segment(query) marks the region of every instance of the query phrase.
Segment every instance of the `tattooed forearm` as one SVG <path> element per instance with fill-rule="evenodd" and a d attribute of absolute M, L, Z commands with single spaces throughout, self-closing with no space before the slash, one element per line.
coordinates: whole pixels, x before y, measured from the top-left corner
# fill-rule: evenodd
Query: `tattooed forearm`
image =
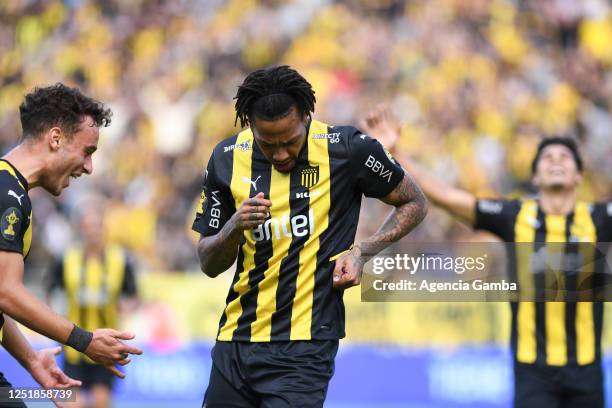
<path fill-rule="evenodd" d="M 229 220 L 224 226 L 216 235 L 207 237 L 202 237 L 198 245 L 198 252 L 201 270 L 209 277 L 215 277 L 226 270 L 232 265 L 236 258 L 241 235 L 240 230 L 236 229 L 233 224 L 233 220 Z"/>
<path fill-rule="evenodd" d="M 389 214 L 389 215 L 382 226 L 372 238 L 377 242 L 395 242 L 407 234 L 422 221 L 427 212 L 427 201 L 424 195 L 415 182 L 411 179 L 409 175 L 405 176 L 398 186 L 385 201 L 397 207 Z"/>
<path fill-rule="evenodd" d="M 427 201 L 422 191 L 407 173 L 400 183 L 383 201 L 395 207 L 388 216 L 383 224 L 375 234 L 366 240 L 359 246 L 365 261 L 392 243 L 400 239 L 414 229 L 424 218 L 427 212 Z"/>
<path fill-rule="evenodd" d="M 424 197 L 400 206 L 394 209 L 389 215 L 382 226 L 372 238 L 372 242 L 395 242 L 407 234 L 422 221 L 426 213 L 424 210 L 425 202 Z"/>

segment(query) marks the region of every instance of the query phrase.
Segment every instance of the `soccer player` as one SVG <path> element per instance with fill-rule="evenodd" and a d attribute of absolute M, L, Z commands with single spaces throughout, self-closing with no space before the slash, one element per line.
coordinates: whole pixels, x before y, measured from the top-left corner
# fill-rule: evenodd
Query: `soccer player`
<path fill-rule="evenodd" d="M 519 200 L 480 200 L 468 192 L 452 187 L 434 177 L 408 158 L 400 158 L 402 165 L 414 176 L 430 201 L 477 229 L 490 231 L 506 242 L 531 243 L 536 247 L 544 243 L 589 242 L 610 242 L 612 238 L 612 203 L 589 203 L 576 200 L 576 191 L 582 180 L 583 163 L 575 141 L 569 138 L 553 137 L 541 140 L 532 163 L 532 182 L 538 190 L 538 197 Z M 512 318 L 511 346 L 514 359 L 515 388 L 514 403 L 517 408 L 563 407 L 568 408 L 604 408 L 603 374 L 601 364 L 601 340 L 603 317 L 603 303 L 590 301 L 570 302 L 526 302 L 511 302 Z M 393 151 L 399 134 L 387 109 L 377 109 L 367 116 L 362 127 Z M 528 270 L 532 282 L 526 285 L 540 291 L 545 288 L 542 276 L 534 278 L 534 271 Z M 566 275 L 564 281 L 567 289 L 577 288 L 576 276 Z"/>
<path fill-rule="evenodd" d="M 68 303 L 68 317 L 85 330 L 94 330 L 100 326 L 117 327 L 119 310 L 133 309 L 137 301 L 135 280 L 133 263 L 122 248 L 107 244 L 104 237 L 104 206 L 90 200 L 81 212 L 79 219 L 80 245 L 69 248 L 60 260 L 54 264 L 49 281 L 48 292 L 59 287 L 66 292 Z M 82 389 L 89 395 L 83 395 L 79 392 L 75 408 L 83 406 L 86 398 L 91 397 L 91 407 L 102 408 L 110 406 L 111 393 L 114 382 L 114 375 L 103 367 L 94 363 L 91 359 L 69 347 L 65 347 L 64 369 L 67 374 L 82 381 Z"/>
<path fill-rule="evenodd" d="M 252 71 L 239 87 L 236 97 L 236 115 L 245 129 L 216 146 L 208 163 L 200 207 L 192 228 L 201 233 L 198 251 L 202 271 L 212 278 L 226 270 L 236 261 L 236 270 L 219 327 L 217 342 L 212 353 L 213 365 L 204 401 L 205 407 L 322 407 L 333 370 L 339 339 L 345 336 L 343 290 L 360 282 L 363 265 L 368 258 L 362 251 L 364 245 L 381 249 L 409 233 L 426 215 L 426 201 L 419 188 L 378 142 L 350 126 L 331 126 L 310 118 L 316 102 L 312 86 L 298 73 L 286 65 Z M 354 244 L 362 194 L 380 199 L 394 208 L 379 230 L 363 244 Z"/>
<path fill-rule="evenodd" d="M 82 329 L 56 313 L 24 287 L 22 280 L 24 269 L 24 258 L 29 254 L 32 237 L 32 207 L 28 194 L 29 189 L 40 187 L 57 196 L 69 185 L 70 178 L 92 173 L 92 154 L 96 151 L 99 135 L 99 127 L 109 125 L 111 112 L 99 102 L 84 95 L 79 90 L 60 84 L 48 87 L 37 88 L 26 96 L 20 107 L 20 113 L 23 136 L 21 143 L 0 159 L 0 268 L 2 275 L 0 282 L 0 312 L 41 334 L 84 353 L 93 360 L 103 365 L 120 377 L 125 377 L 115 366 L 129 364 L 129 354 L 142 354 L 139 348 L 124 344 L 121 340 L 128 340 L 135 337 L 132 333 L 106 329 L 97 329 L 93 332 Z M 13 355 L 28 352 L 25 340 L 12 343 Z M 11 322 L 6 327 L 14 339 L 16 329 Z M 6 382 L 1 375 L 0 381 Z"/>

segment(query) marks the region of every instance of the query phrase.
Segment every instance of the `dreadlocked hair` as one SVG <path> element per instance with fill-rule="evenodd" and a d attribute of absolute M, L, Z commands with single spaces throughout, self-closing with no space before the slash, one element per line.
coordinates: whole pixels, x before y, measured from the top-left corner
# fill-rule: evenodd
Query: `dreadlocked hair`
<path fill-rule="evenodd" d="M 286 65 L 259 69 L 249 74 L 238 88 L 235 105 L 236 115 L 235 125 L 240 120 L 241 127 L 249 126 L 255 117 L 267 120 L 276 120 L 288 114 L 291 108 L 295 106 L 300 117 L 304 115 L 311 117 L 316 100 L 311 84 L 295 70 Z"/>

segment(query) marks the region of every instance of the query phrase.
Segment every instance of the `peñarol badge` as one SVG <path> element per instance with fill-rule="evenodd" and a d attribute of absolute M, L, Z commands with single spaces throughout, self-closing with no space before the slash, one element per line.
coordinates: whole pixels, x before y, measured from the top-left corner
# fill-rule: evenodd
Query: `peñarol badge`
<path fill-rule="evenodd" d="M 20 234 L 21 223 L 20 223 L 22 215 L 19 209 L 14 207 L 10 207 L 5 210 L 0 221 L 0 231 L 2 235 L 5 239 L 9 241 L 13 241 Z"/>
<path fill-rule="evenodd" d="M 310 166 L 301 170 L 301 183 L 303 187 L 309 188 L 317 184 L 319 180 L 319 166 L 314 167 Z"/>

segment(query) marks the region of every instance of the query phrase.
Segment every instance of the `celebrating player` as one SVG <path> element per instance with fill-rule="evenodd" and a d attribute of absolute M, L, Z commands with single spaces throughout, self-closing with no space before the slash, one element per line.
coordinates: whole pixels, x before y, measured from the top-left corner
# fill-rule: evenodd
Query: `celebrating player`
<path fill-rule="evenodd" d="M 201 202 L 193 228 L 201 234 L 198 250 L 202 271 L 211 277 L 217 276 L 237 261 L 237 267 L 220 323 L 217 342 L 213 350 L 213 366 L 204 402 L 205 407 L 322 407 L 333 370 L 339 339 L 344 336 L 343 290 L 360 282 L 363 265 L 367 258 L 362 250 L 371 244 L 381 249 L 409 233 L 426 215 L 426 201 L 419 188 L 377 141 L 348 126 L 331 126 L 310 118 L 316 104 L 312 86 L 297 72 L 285 65 L 252 71 L 239 87 L 236 98 L 236 115 L 245 130 L 217 144 L 208 163 Z M 394 208 L 377 233 L 358 246 L 354 244 L 362 194 L 380 199 Z"/>
<path fill-rule="evenodd" d="M 124 376 L 115 365 L 129 364 L 129 354 L 142 354 L 140 349 L 120 342 L 134 338 L 134 334 L 108 329 L 97 329 L 92 332 L 82 329 L 56 313 L 29 292 L 23 285 L 24 259 L 29 254 L 32 237 L 32 207 L 28 194 L 29 190 L 39 186 L 57 196 L 69 185 L 71 177 L 75 178 L 92 172 L 92 154 L 96 151 L 99 135 L 99 127 L 109 125 L 111 112 L 100 103 L 82 94 L 79 90 L 59 84 L 50 87 L 38 88 L 26 96 L 20 108 L 23 137 L 22 142 L 0 160 L 0 263 L 2 274 L 0 281 L 0 311 L 34 331 L 86 354 L 91 359 L 103 365 L 120 377 Z M 27 344 L 24 340 L 12 341 L 9 350 L 14 355 L 31 354 Z M 13 339 L 18 339 L 17 329 L 11 321 L 7 326 Z M 6 380 L 0 374 L 0 382 L 7 384 Z"/>
<path fill-rule="evenodd" d="M 538 190 L 538 197 L 519 200 L 479 200 L 468 192 L 452 187 L 434 177 L 408 158 L 400 158 L 402 164 L 416 179 L 430 201 L 477 229 L 490 231 L 506 242 L 541 244 L 575 242 L 610 242 L 612 238 L 612 203 L 589 203 L 576 200 L 576 191 L 582 180 L 583 163 L 574 139 L 559 137 L 542 139 L 532 164 L 532 182 Z M 601 364 L 601 340 L 603 317 L 603 303 L 590 301 L 570 302 L 525 302 L 512 302 L 512 326 L 511 345 L 514 358 L 515 388 L 514 405 L 518 408 L 562 407 L 569 408 L 604 408 L 603 374 Z M 368 115 L 362 127 L 393 151 L 400 134 L 387 109 L 382 108 Z M 527 285 L 541 292 L 545 287 L 544 279 L 534 278 L 533 271 L 529 271 L 532 283 Z M 577 288 L 577 278 L 575 274 L 564 277 L 564 285 L 569 291 Z"/>

